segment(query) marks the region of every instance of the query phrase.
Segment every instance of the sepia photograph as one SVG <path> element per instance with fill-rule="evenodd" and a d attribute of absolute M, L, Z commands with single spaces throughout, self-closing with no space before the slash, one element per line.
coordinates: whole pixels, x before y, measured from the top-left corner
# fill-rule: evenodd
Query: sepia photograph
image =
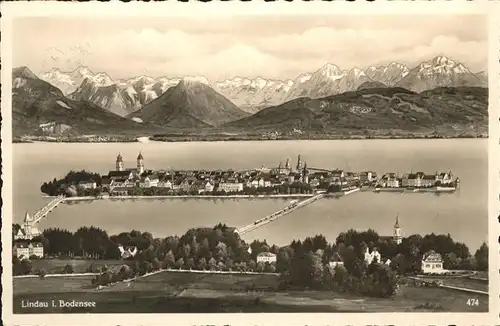
<path fill-rule="evenodd" d="M 53 15 L 13 17 L 10 24 L 11 59 L 8 69 L 10 105 L 2 104 L 2 116 L 8 110 L 10 158 L 12 162 L 11 216 L 2 216 L 10 238 L 2 240 L 12 271 L 12 313 L 16 315 L 46 314 L 358 313 L 488 313 L 491 308 L 489 272 L 498 268 L 490 265 L 488 186 L 489 130 L 489 27 L 487 14 L 368 14 L 302 13 L 289 14 L 245 14 L 93 17 Z"/>

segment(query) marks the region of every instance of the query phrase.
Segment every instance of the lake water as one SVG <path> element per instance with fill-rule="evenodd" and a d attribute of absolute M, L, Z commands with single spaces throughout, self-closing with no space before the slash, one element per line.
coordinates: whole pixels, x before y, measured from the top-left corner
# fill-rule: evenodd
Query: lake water
<path fill-rule="evenodd" d="M 452 140 L 356 140 L 236 142 L 135 143 L 97 144 L 38 143 L 13 145 L 14 191 L 13 205 L 15 222 L 21 222 L 26 211 L 33 213 L 49 200 L 42 197 L 39 188 L 44 181 L 62 177 L 70 170 L 87 170 L 104 174 L 115 167 L 115 160 L 118 153 L 123 156 L 126 167 L 135 167 L 137 154 L 142 151 L 147 169 L 240 169 L 276 166 L 288 157 L 294 165 L 299 153 L 310 167 L 347 169 L 354 171 L 373 170 L 379 173 L 390 172 L 422 171 L 430 173 L 452 170 L 461 180 L 461 189 L 453 194 L 411 194 L 359 192 L 339 199 L 322 199 L 244 236 L 244 240 L 263 239 L 279 245 L 287 244 L 293 240 L 321 233 L 333 242 L 339 233 L 350 228 L 362 230 L 372 228 L 382 235 L 391 235 L 395 218 L 398 213 L 403 235 L 437 233 L 451 234 L 454 239 L 465 243 L 474 251 L 487 239 L 488 217 L 488 158 L 488 139 L 456 139 Z M 95 201 L 91 203 L 65 204 L 59 206 L 40 224 L 40 228 L 57 227 L 74 230 L 83 225 L 96 225 L 112 234 L 133 229 L 152 232 L 155 236 L 181 235 L 191 227 L 212 226 L 219 222 L 238 227 L 246 225 L 287 205 L 289 200 L 278 199 L 198 200 L 166 199 L 162 200 L 112 201 Z"/>

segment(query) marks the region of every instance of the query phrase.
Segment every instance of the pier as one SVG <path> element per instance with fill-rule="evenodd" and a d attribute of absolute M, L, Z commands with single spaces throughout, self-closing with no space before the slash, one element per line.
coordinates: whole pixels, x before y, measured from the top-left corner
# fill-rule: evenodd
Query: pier
<path fill-rule="evenodd" d="M 294 201 L 288 206 L 265 217 L 259 219 L 254 222 L 253 223 L 236 230 L 236 231 L 240 236 L 250 232 L 269 223 L 278 219 L 283 216 L 292 212 L 300 208 L 308 205 L 324 197 L 326 192 L 319 192 L 312 197 L 299 202 Z"/>

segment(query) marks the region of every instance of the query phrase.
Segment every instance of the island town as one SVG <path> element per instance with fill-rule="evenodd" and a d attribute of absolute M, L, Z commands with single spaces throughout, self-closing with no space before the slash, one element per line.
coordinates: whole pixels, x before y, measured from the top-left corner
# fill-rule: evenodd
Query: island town
<path fill-rule="evenodd" d="M 126 167 L 122 156 L 118 153 L 114 170 L 105 175 L 83 171 L 79 172 L 70 172 L 64 179 L 52 181 L 41 186 L 41 191 L 50 196 L 63 195 L 67 197 L 102 197 L 113 196 L 117 197 L 136 196 L 193 196 L 276 195 L 293 197 L 312 196 L 319 191 L 331 194 L 348 193 L 354 191 L 427 191 L 431 192 L 454 191 L 459 187 L 460 180 L 451 171 L 428 174 L 423 172 L 395 173 L 386 173 L 378 177 L 377 173 L 372 171 L 353 172 L 336 169 L 331 170 L 311 167 L 298 155 L 296 164 L 292 165 L 289 159 L 273 168 L 263 167 L 246 170 L 180 170 L 176 169 L 160 170 L 146 169 L 144 156 L 139 152 L 135 168 Z"/>

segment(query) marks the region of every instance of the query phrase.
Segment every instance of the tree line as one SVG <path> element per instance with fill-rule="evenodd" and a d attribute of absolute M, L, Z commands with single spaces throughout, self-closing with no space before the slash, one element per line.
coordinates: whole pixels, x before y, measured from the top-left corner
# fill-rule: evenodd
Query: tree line
<path fill-rule="evenodd" d="M 398 245 L 392 240 L 380 236 L 373 230 L 362 231 L 350 230 L 340 233 L 333 243 L 329 243 L 323 235 L 292 241 L 289 245 L 281 247 L 270 245 L 265 241 L 255 240 L 247 245 L 231 227 L 219 223 L 212 228 L 192 228 L 181 236 L 170 236 L 163 238 L 154 238 L 151 233 L 135 230 L 110 236 L 104 230 L 94 227 L 82 227 L 73 233 L 66 230 L 51 228 L 44 230 L 43 235 L 33 240 L 42 242 L 47 256 L 65 258 L 84 257 L 90 259 L 122 259 L 118 246 L 137 248 L 137 255 L 124 262 L 125 266 L 114 272 L 105 271 L 106 276 L 97 275 L 94 284 L 101 285 L 162 269 L 174 269 L 279 273 L 281 278 L 280 289 L 302 289 L 306 288 L 355 293 L 379 297 L 392 296 L 397 291 L 398 276 L 420 273 L 422 256 L 431 249 L 442 255 L 445 269 L 457 269 L 488 270 L 488 247 L 484 243 L 472 256 L 465 244 L 454 241 L 450 235 L 413 235 L 406 238 Z M 366 248 L 370 250 L 377 248 L 382 257 L 382 261 L 374 261 L 368 265 L 363 261 Z M 277 259 L 275 263 L 257 262 L 257 255 L 263 252 L 270 252 L 276 254 Z M 16 273 L 30 273 L 22 260 L 14 266 Z M 330 264 L 335 255 L 342 257 L 342 264 Z"/>

